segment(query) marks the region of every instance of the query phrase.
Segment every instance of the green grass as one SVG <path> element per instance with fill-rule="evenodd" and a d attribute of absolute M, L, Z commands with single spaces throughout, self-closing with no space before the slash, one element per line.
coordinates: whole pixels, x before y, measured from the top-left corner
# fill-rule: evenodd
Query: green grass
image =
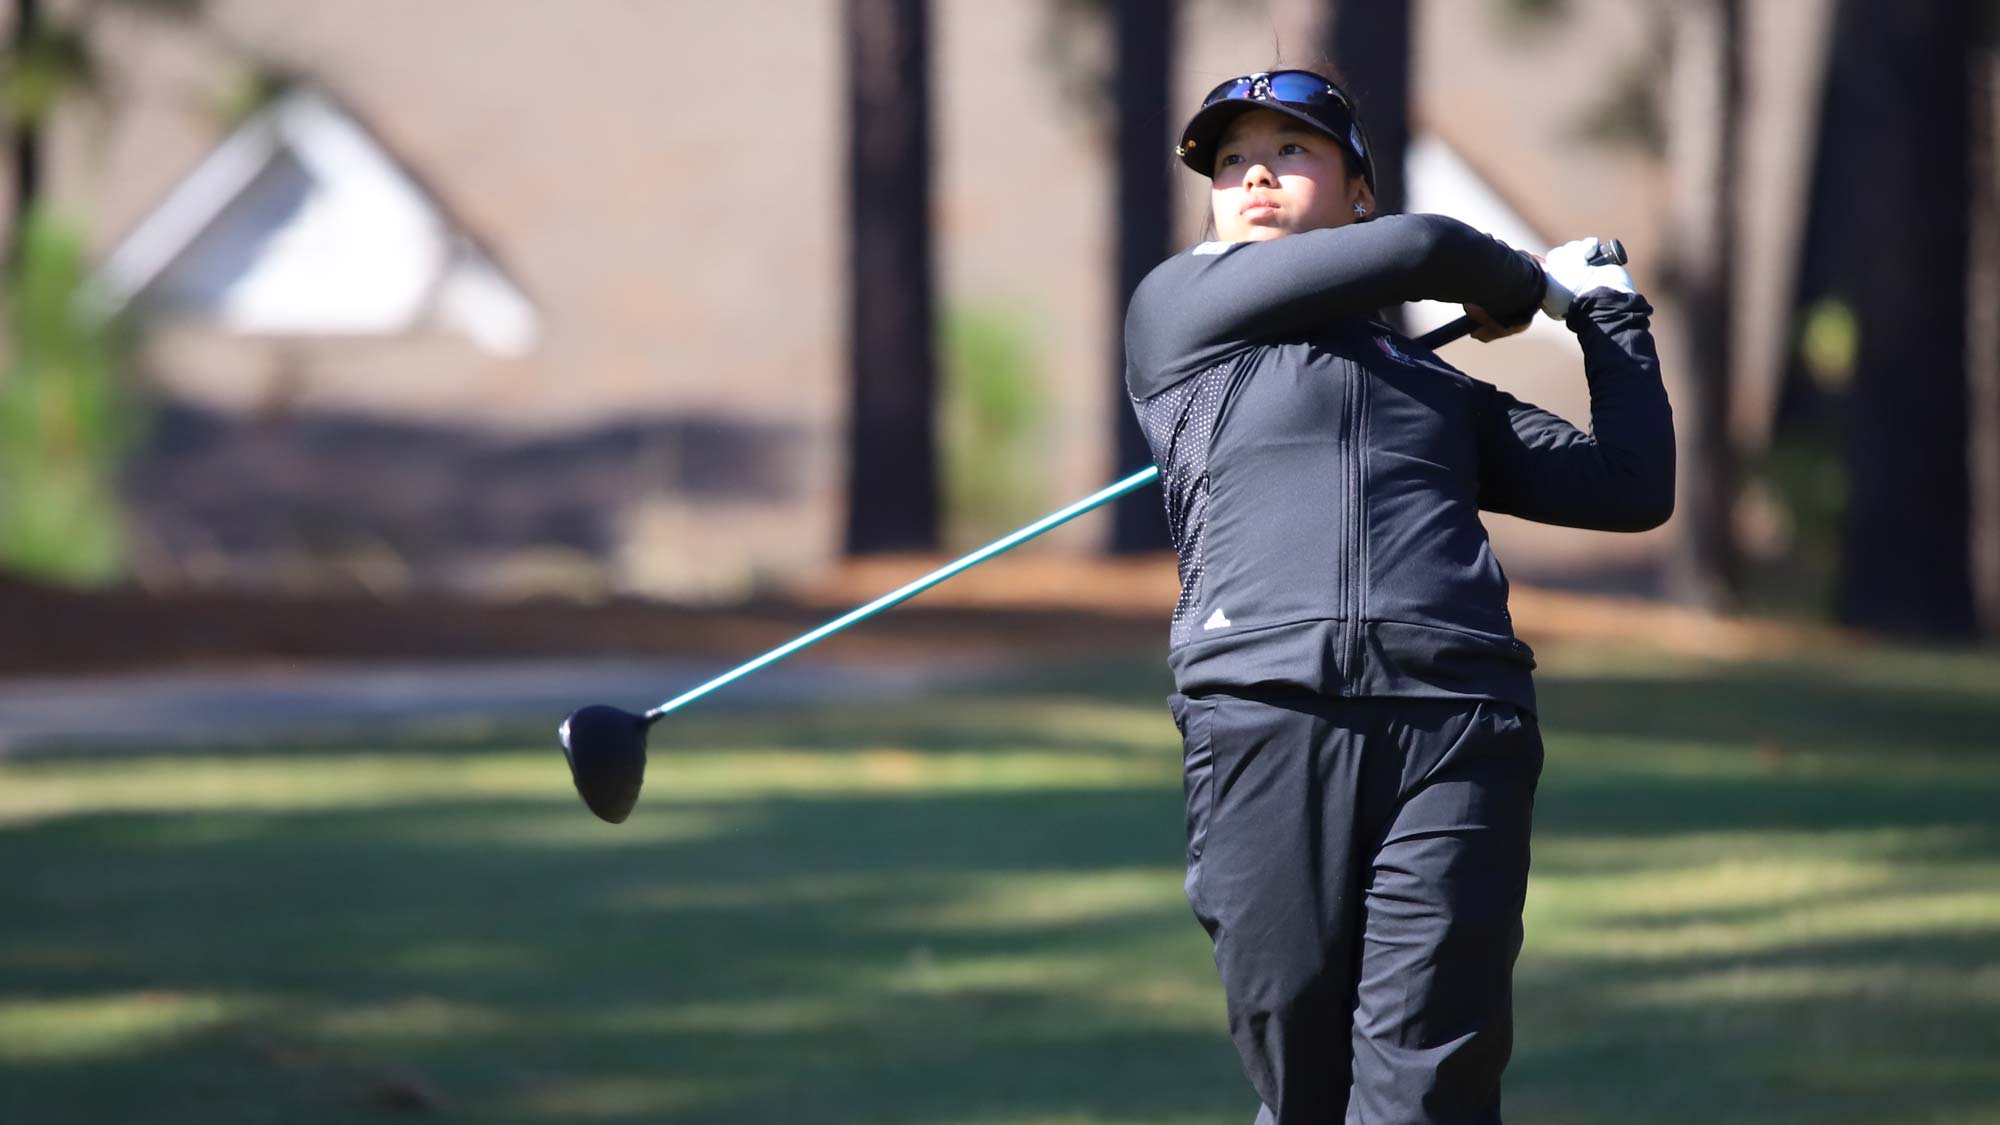
<path fill-rule="evenodd" d="M 319 1123 L 418 1117 L 469 1122 L 1236 1123 L 1253 1107 L 1229 1046 L 1205 941 L 1180 895 L 1178 765 L 1157 656 L 1044 674 L 992 693 L 911 704 L 691 716 L 660 728 L 650 792 L 630 823 L 613 829 L 588 817 L 540 733 L 482 743 L 49 758 L 0 765 L 0 1122 Z M 1541 689 L 1550 751 L 1539 802 L 1509 1119 L 1541 1123 L 2000 1123 L 2000 659 L 1884 652 L 1733 666 L 1573 648 L 1547 653 Z"/>

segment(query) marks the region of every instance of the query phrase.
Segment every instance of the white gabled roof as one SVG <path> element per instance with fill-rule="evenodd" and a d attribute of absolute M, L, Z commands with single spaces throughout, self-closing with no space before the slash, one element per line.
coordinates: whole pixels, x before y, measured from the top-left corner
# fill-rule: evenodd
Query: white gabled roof
<path fill-rule="evenodd" d="M 1432 133 L 1413 134 L 1405 155 L 1406 212 L 1446 214 L 1497 238 L 1516 249 L 1543 255 L 1552 245 L 1447 144 Z M 1464 314 L 1459 306 L 1427 301 L 1406 306 L 1407 331 L 1418 336 Z M 1528 331 L 1533 334 L 1568 336 L 1562 324 L 1538 315 Z"/>
<path fill-rule="evenodd" d="M 209 319 L 237 333 L 268 335 L 388 335 L 440 325 L 461 332 L 489 352 L 513 356 L 530 350 L 539 335 L 539 316 L 526 297 L 364 127 L 327 98 L 304 90 L 289 93 L 239 127 L 113 250 L 93 279 L 97 300 L 112 312 L 135 302 L 160 313 Z"/>

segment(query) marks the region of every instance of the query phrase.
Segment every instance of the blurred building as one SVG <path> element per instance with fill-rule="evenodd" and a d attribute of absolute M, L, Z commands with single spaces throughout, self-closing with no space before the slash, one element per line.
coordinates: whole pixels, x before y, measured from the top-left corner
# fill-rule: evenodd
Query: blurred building
<path fill-rule="evenodd" d="M 76 106 L 54 130 L 53 197 L 90 225 L 102 296 L 152 315 L 143 371 L 162 405 L 130 486 L 142 532 L 137 566 L 148 581 L 728 597 L 809 574 L 838 553 L 842 496 L 844 132 L 840 5 L 786 0 L 718 5 L 656 2 L 213 0 L 191 26 L 107 11 L 100 46 L 116 77 L 103 107 Z M 1035 452 L 1047 509 L 1108 480 L 1113 332 L 1110 122 L 1090 93 L 1102 32 L 1055 0 L 936 0 L 933 50 L 941 300 L 1018 325 L 1050 407 Z M 1420 7 L 1410 199 L 1528 244 L 1596 234 L 1623 237 L 1643 288 L 1652 282 L 1666 183 L 1645 156 L 1580 140 L 1577 121 L 1633 57 L 1653 48 L 1642 5 L 1577 2 L 1563 21 L 1526 30 L 1488 0 L 1433 0 Z M 1775 370 L 1809 140 L 1825 1 L 1752 5 L 1743 266 L 1744 434 L 1759 434 Z M 1184 8 L 1176 121 L 1218 79 L 1272 62 L 1274 40 L 1293 58 L 1312 57 L 1309 2 L 1202 0 Z M 1649 572 L 1674 528 L 1631 538 L 1534 528 L 1494 519 L 1501 556 L 1519 576 L 1597 581 Z M 1463 367 L 1580 422 L 1588 417 L 1573 345 L 1554 328 L 1489 348 L 1465 342 L 1450 354 Z M 1195 239 L 1206 192 L 1188 175 L 1180 191 L 1187 240 Z M 245 103 L 241 92 L 271 73 L 287 76 L 277 97 Z M 1094 549 L 1101 523 L 1061 532 L 1058 548 Z M 1660 331 L 1671 374 L 1675 323 L 1663 308 Z"/>

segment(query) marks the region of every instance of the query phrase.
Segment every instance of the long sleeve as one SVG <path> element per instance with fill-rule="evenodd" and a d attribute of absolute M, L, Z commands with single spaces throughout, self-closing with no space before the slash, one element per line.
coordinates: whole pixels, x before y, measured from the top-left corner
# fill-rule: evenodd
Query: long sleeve
<path fill-rule="evenodd" d="M 1579 297 L 1566 319 L 1581 344 L 1590 394 L 1591 431 L 1587 433 L 1549 413 L 1494 388 L 1481 421 L 1480 507 L 1539 522 L 1609 531 L 1643 531 L 1666 522 L 1674 507 L 1675 447 L 1671 410 L 1649 324 L 1652 309 L 1642 297 L 1600 289 Z"/>
<path fill-rule="evenodd" d="M 1142 399 L 1220 361 L 1247 344 L 1308 333 L 1335 319 L 1370 315 L 1387 306 L 1422 299 L 1481 305 L 1506 323 L 1532 316 L 1542 297 L 1544 277 L 1535 260 L 1455 220 L 1437 215 L 1396 215 L 1342 227 L 1304 232 L 1264 242 L 1207 243 L 1169 259 L 1149 275 L 1134 294 L 1126 319 L 1125 340 L 1131 393 Z"/>

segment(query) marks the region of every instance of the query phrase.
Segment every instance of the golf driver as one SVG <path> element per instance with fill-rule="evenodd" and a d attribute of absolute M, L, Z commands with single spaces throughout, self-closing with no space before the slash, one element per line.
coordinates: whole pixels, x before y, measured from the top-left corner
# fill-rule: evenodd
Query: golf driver
<path fill-rule="evenodd" d="M 1109 486 L 646 711 L 639 715 L 606 705 L 590 705 L 569 714 L 557 732 L 576 787 L 586 805 L 598 817 L 610 823 L 623 823 L 635 806 L 642 788 L 646 758 L 646 738 L 652 726 L 666 715 L 760 669 L 907 600 L 965 570 L 1159 479 L 1158 467 L 1147 467 Z M 1434 349 L 1470 333 L 1476 325 L 1468 315 L 1423 336 L 1417 343 Z M 1626 264 L 1624 248 L 1616 239 L 1603 240 L 1592 264 Z"/>
<path fill-rule="evenodd" d="M 611 823 L 624 822 L 637 801 L 643 780 L 647 732 L 660 718 L 732 682 L 906 600 L 975 565 L 1158 479 L 1158 467 L 1148 467 L 846 614 L 638 715 L 605 705 L 590 705 L 570 714 L 559 728 L 559 739 L 581 797 L 594 814 Z"/>

